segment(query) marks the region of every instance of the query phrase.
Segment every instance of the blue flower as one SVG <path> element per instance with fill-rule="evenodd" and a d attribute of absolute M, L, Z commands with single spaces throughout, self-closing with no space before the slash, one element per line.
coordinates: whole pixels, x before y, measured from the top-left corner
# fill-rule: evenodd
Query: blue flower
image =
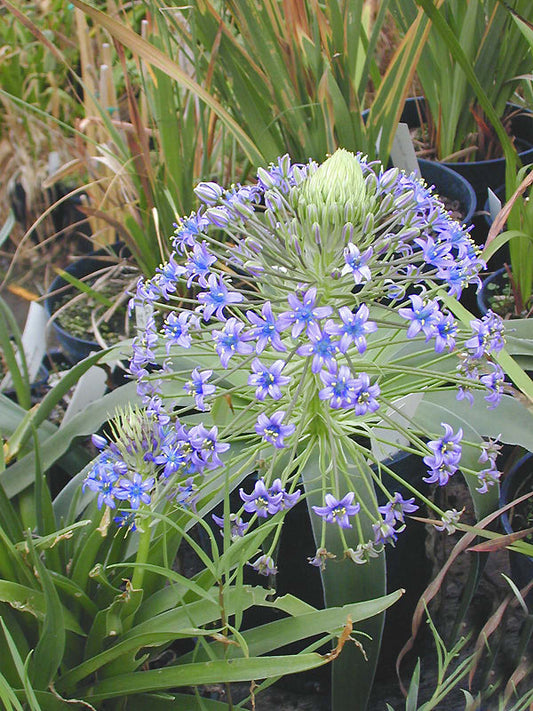
<path fill-rule="evenodd" d="M 251 362 L 252 372 L 247 381 L 250 386 L 256 387 L 255 396 L 259 401 L 264 401 L 268 394 L 272 399 L 277 400 L 283 396 L 280 387 L 286 385 L 290 382 L 290 377 L 281 375 L 281 373 L 285 365 L 284 361 L 280 360 L 275 361 L 269 368 L 261 363 L 260 359 L 256 358 Z"/>
<path fill-rule="evenodd" d="M 492 463 L 490 467 L 478 472 L 477 475 L 479 486 L 475 488 L 479 493 L 483 494 L 488 492 L 489 488 L 493 486 L 499 482 L 501 474 Z"/>
<path fill-rule="evenodd" d="M 265 413 L 261 413 L 258 417 L 255 427 L 256 432 L 263 437 L 264 440 L 272 444 L 277 448 L 283 448 L 285 445 L 284 438 L 290 436 L 295 430 L 295 425 L 291 424 L 283 425 L 282 422 L 285 416 L 285 411 L 278 411 L 269 417 Z"/>
<path fill-rule="evenodd" d="M 196 367 L 191 374 L 191 379 L 184 385 L 184 389 L 191 395 L 194 395 L 196 406 L 198 409 L 203 411 L 208 409 L 203 399 L 216 391 L 216 387 L 212 384 L 207 382 L 213 373 L 212 369 L 200 372 Z"/>
<path fill-rule="evenodd" d="M 97 502 L 98 510 L 104 505 L 115 509 L 115 498 L 118 486 L 119 474 L 114 466 L 114 460 L 107 451 L 102 454 L 93 462 L 93 467 L 86 478 L 83 485 L 83 489 L 88 488 L 92 491 L 98 493 Z"/>
<path fill-rule="evenodd" d="M 353 376 L 349 368 L 343 365 L 339 368 L 338 372 L 332 373 L 323 370 L 319 375 L 326 387 L 320 390 L 319 397 L 322 400 L 329 400 L 329 404 L 333 409 L 346 408 L 354 404 L 354 397 L 356 394 L 358 386 L 358 382 Z"/>
<path fill-rule="evenodd" d="M 192 255 L 188 257 L 183 270 L 187 277 L 187 287 L 190 287 L 194 279 L 197 278 L 199 283 L 202 287 L 207 287 L 208 284 L 207 279 L 210 274 L 210 266 L 216 262 L 217 257 L 209 252 L 207 248 L 207 244 L 205 241 L 200 244 L 194 244 Z"/>
<path fill-rule="evenodd" d="M 439 310 L 438 303 L 433 300 L 427 301 L 423 300 L 420 296 L 415 294 L 409 297 L 412 304 L 412 308 L 403 308 L 397 309 L 400 315 L 411 322 L 408 328 L 407 335 L 408 338 L 413 338 L 422 330 L 426 337 L 430 338 L 433 334 L 438 317 Z"/>
<path fill-rule="evenodd" d="M 196 506 L 199 496 L 199 492 L 197 484 L 195 484 L 193 478 L 189 477 L 186 481 L 178 484 L 176 488 L 172 493 L 171 497 L 175 503 L 186 509 L 190 509 L 196 512 Z"/>
<path fill-rule="evenodd" d="M 444 436 L 436 440 L 427 442 L 428 448 L 432 451 L 437 461 L 441 462 L 457 464 L 461 458 L 462 450 L 460 442 L 463 436 L 463 432 L 462 427 L 458 429 L 457 434 L 454 434 L 451 426 L 445 423 L 440 423 L 445 430 Z"/>
<path fill-rule="evenodd" d="M 388 543 L 392 545 L 396 542 L 397 538 L 398 529 L 395 529 L 393 524 L 390 520 L 382 519 L 382 520 L 371 525 L 374 533 L 374 545 L 384 545 Z"/>
<path fill-rule="evenodd" d="M 404 523 L 404 514 L 416 511 L 419 507 L 414 502 L 414 497 L 405 501 L 399 492 L 395 492 L 394 497 L 388 501 L 386 505 L 378 507 L 379 512 L 383 515 L 386 522 L 392 525 L 397 521 Z"/>
<path fill-rule="evenodd" d="M 197 317 L 189 311 L 183 311 L 178 314 L 171 312 L 165 320 L 162 330 L 164 336 L 167 342 L 167 353 L 172 345 L 177 345 L 184 348 L 189 348 L 192 342 L 192 338 L 189 330 L 191 326 L 197 326 Z"/>
<path fill-rule="evenodd" d="M 335 356 L 339 352 L 338 341 L 332 341 L 331 337 L 327 332 L 322 332 L 317 324 L 313 322 L 308 326 L 308 336 L 310 343 L 303 344 L 297 350 L 298 355 L 307 356 L 313 356 L 311 368 L 312 372 L 316 374 L 325 366 L 330 372 L 334 372 L 337 367 Z"/>
<path fill-rule="evenodd" d="M 465 347 L 470 350 L 474 358 L 481 358 L 485 356 L 500 352 L 503 348 L 505 344 L 504 332 L 505 332 L 503 321 L 501 317 L 490 311 L 480 320 L 474 320 L 470 321 L 470 325 L 475 335 L 465 342 Z"/>
<path fill-rule="evenodd" d="M 352 503 L 355 496 L 355 492 L 349 492 L 343 498 L 339 500 L 329 493 L 325 494 L 325 506 L 321 507 L 317 506 L 312 507 L 314 512 L 319 516 L 323 518 L 329 523 L 336 523 L 342 528 L 352 528 L 349 521 L 349 517 L 357 514 L 361 508 L 359 503 L 354 504 Z"/>
<path fill-rule="evenodd" d="M 441 312 L 437 312 L 433 326 L 434 330 L 433 335 L 435 338 L 435 352 L 440 353 L 446 349 L 450 351 L 454 349 L 456 343 L 455 338 L 458 327 L 456 322 L 451 314 L 444 314 Z"/>
<path fill-rule="evenodd" d="M 188 437 L 189 441 L 193 448 L 191 459 L 200 469 L 206 468 L 211 469 L 222 466 L 223 462 L 218 455 L 230 449 L 230 444 L 218 441 L 218 430 L 217 426 L 213 426 L 209 430 L 201 423 L 189 429 Z"/>
<path fill-rule="evenodd" d="M 302 491 L 297 490 L 292 493 L 287 492 L 282 485 L 281 480 L 277 477 L 273 482 L 268 492 L 271 497 L 276 496 L 280 493 L 282 494 L 282 499 L 280 503 L 280 510 L 285 510 L 289 509 L 295 505 L 299 499 Z"/>
<path fill-rule="evenodd" d="M 249 526 L 249 522 L 243 522 L 241 518 L 237 514 L 231 513 L 229 514 L 230 530 L 230 535 L 232 542 L 244 536 Z M 225 523 L 224 517 L 219 517 L 212 513 L 212 518 L 221 529 L 224 529 Z M 221 532 L 223 535 L 223 530 Z"/>
<path fill-rule="evenodd" d="M 205 230 L 209 224 L 207 219 L 203 215 L 196 213 L 192 213 L 189 217 L 182 219 L 180 225 L 176 225 L 173 241 L 173 245 L 174 249 L 178 249 L 183 252 L 186 246 L 193 247 L 196 242 L 197 237 L 205 233 Z"/>
<path fill-rule="evenodd" d="M 375 412 L 379 407 L 379 403 L 376 398 L 380 395 L 380 389 L 377 384 L 371 385 L 369 376 L 365 373 L 361 373 L 354 381 L 354 394 L 353 398 L 355 415 L 364 415 L 370 412 Z"/>
<path fill-rule="evenodd" d="M 499 403 L 504 389 L 505 379 L 505 375 L 501 367 L 496 363 L 491 362 L 487 365 L 491 366 L 492 371 L 483 375 L 479 378 L 480 382 L 489 390 L 489 394 L 484 397 L 485 400 L 490 403 L 489 409 L 494 409 Z"/>
<path fill-rule="evenodd" d="M 249 563 L 250 566 L 256 570 L 259 574 L 267 576 L 270 575 L 274 575 L 277 573 L 277 569 L 271 556 L 266 555 L 262 555 L 253 563 Z"/>
<path fill-rule="evenodd" d="M 366 335 L 377 331 L 377 325 L 373 322 L 368 320 L 369 312 L 368 307 L 364 304 L 361 305 L 355 314 L 346 306 L 341 307 L 338 313 L 343 325 L 334 324 L 336 323 L 329 319 L 325 324 L 324 329 L 329 335 L 340 336 L 340 341 L 338 345 L 340 352 L 345 353 L 352 344 L 356 346 L 360 354 L 365 353 L 367 346 Z"/>
<path fill-rule="evenodd" d="M 116 498 L 122 500 L 128 500 L 132 510 L 139 509 L 141 502 L 148 505 L 151 501 L 150 493 L 153 489 L 156 480 L 152 477 L 143 480 L 142 475 L 137 472 L 133 474 L 132 479 L 122 478 L 115 493 Z"/>
<path fill-rule="evenodd" d="M 273 493 L 268 490 L 263 479 L 259 479 L 255 484 L 254 489 L 251 494 L 246 494 L 242 488 L 239 490 L 239 494 L 244 503 L 244 510 L 250 513 L 256 513 L 259 517 L 266 518 L 269 514 L 273 515 L 277 513 L 282 509 L 284 493 L 280 490 Z"/>
<path fill-rule="evenodd" d="M 318 307 L 316 304 L 317 291 L 315 287 L 311 287 L 304 293 L 301 302 L 294 294 L 290 294 L 287 298 L 291 311 L 287 311 L 280 314 L 278 318 L 278 327 L 280 331 L 284 330 L 292 326 L 291 336 L 296 339 L 305 328 L 309 331 L 309 327 L 318 321 L 332 314 L 333 309 L 329 306 Z"/>
<path fill-rule="evenodd" d="M 429 476 L 423 478 L 423 481 L 427 483 L 436 483 L 441 487 L 446 485 L 453 474 L 458 470 L 458 466 L 451 461 L 446 461 L 441 459 L 435 455 L 431 456 L 427 456 L 423 458 L 424 463 L 428 466 L 428 472 Z"/>
<path fill-rule="evenodd" d="M 345 264 L 341 271 L 341 275 L 350 274 L 353 276 L 355 284 L 359 284 L 371 280 L 371 272 L 368 263 L 373 255 L 373 250 L 370 246 L 362 255 L 356 245 L 350 242 L 344 249 L 344 254 Z"/>
<path fill-rule="evenodd" d="M 168 300 L 170 294 L 175 292 L 177 288 L 177 283 L 180 277 L 185 273 L 185 269 L 182 265 L 178 265 L 173 254 L 172 253 L 165 264 L 156 271 L 159 276 L 157 283 L 157 287 L 164 298 Z"/>
<path fill-rule="evenodd" d="M 207 285 L 209 291 L 200 293 L 197 298 L 201 305 L 198 310 L 201 310 L 204 321 L 208 321 L 214 313 L 218 320 L 225 321 L 226 319 L 223 312 L 225 307 L 233 304 L 242 302 L 244 297 L 240 292 L 232 291 L 230 292 L 222 278 L 211 273 L 207 280 Z"/>
<path fill-rule="evenodd" d="M 283 330 L 279 323 L 275 319 L 270 301 L 266 301 L 263 305 L 261 310 L 262 318 L 252 311 L 247 311 L 246 315 L 250 323 L 254 325 L 249 334 L 257 340 L 256 351 L 259 355 L 269 344 L 277 351 L 285 351 L 286 347 L 282 342 L 279 334 Z"/>
<path fill-rule="evenodd" d="M 241 334 L 245 324 L 236 318 L 232 317 L 226 323 L 221 331 L 216 330 L 212 332 L 212 336 L 215 343 L 215 347 L 223 367 L 227 368 L 230 359 L 235 353 L 244 354 L 248 354 L 253 352 L 253 346 L 248 341 L 253 337 L 248 333 Z"/>

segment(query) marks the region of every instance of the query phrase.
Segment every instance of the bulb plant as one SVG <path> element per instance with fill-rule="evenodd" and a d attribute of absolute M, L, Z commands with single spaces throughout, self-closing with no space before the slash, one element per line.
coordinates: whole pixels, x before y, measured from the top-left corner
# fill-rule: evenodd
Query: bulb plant
<path fill-rule="evenodd" d="M 413 177 L 340 149 L 323 163 L 292 164 L 287 155 L 257 173 L 257 183 L 224 188 L 210 181 L 195 188 L 202 208 L 176 223 L 170 259 L 149 279 L 141 279 L 130 303 L 144 327 L 134 340 L 130 368 L 154 435 L 144 437 L 143 456 L 133 467 L 118 458 L 115 444 L 106 445 L 85 483 L 98 494 L 99 503 L 120 510 L 118 522 L 134 526 L 139 515 L 173 498 L 189 504 L 209 471 L 210 506 L 229 490 L 238 488 L 240 507 L 215 518 L 226 538 L 237 542 L 274 517 L 281 518 L 299 499 L 308 503 L 317 549 L 308 562 L 321 571 L 327 606 L 384 593 L 384 549 L 395 543 L 406 525 L 406 516 L 425 505 L 442 521 L 440 528 L 452 532 L 460 514 L 442 510 L 420 491 L 422 482 L 402 480 L 386 458 L 388 444 L 421 458 L 427 471 L 423 483 L 442 487 L 460 470 L 478 507 L 483 496 L 494 500 L 499 476 L 492 441 L 485 442 L 477 430 L 451 426 L 448 422 L 404 415 L 405 400 L 456 392 L 456 400 L 472 404 L 480 390 L 489 409 L 498 405 L 504 390 L 504 372 L 494 358 L 504 346 L 504 323 L 494 313 L 460 324 L 448 307 L 468 284 L 477 284 L 483 264 L 466 228 L 451 219 L 429 187 Z M 282 530 L 281 524 L 250 563 L 260 575 L 276 573 L 276 554 Z M 148 557 L 151 530 L 144 530 L 139 546 Z M 354 663 L 345 652 L 334 668 L 339 670 Z M 368 643 L 374 663 L 380 643 Z"/>

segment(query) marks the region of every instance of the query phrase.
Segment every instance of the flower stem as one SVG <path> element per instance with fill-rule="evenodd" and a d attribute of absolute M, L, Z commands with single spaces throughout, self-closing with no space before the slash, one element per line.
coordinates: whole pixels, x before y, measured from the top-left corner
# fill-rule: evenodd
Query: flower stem
<path fill-rule="evenodd" d="M 134 590 L 142 589 L 145 570 L 144 565 L 147 561 L 150 547 L 151 535 L 151 531 L 146 518 L 143 530 L 139 530 L 139 543 L 136 558 L 136 565 L 134 569 L 131 583 Z"/>

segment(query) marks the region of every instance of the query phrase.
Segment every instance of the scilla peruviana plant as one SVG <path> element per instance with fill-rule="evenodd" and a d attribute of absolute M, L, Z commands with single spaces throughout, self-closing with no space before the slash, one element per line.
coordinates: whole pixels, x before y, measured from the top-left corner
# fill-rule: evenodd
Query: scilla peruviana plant
<path fill-rule="evenodd" d="M 218 494 L 239 486 L 247 475 L 255 474 L 257 483 L 239 487 L 240 508 L 218 519 L 226 534 L 238 539 L 291 507 L 298 498 L 308 502 L 317 548 L 308 561 L 322 571 L 327 606 L 384 592 L 384 549 L 401 535 L 407 515 L 423 505 L 445 521 L 451 516 L 418 491 L 417 482 L 403 482 L 382 457 L 384 441 L 422 458 L 428 471 L 423 481 L 443 487 L 456 472 L 462 471 L 474 496 L 493 491 L 500 475 L 479 434 L 453 427 L 447 422 L 406 416 L 405 396 L 419 397 L 456 390 L 458 400 L 472 400 L 475 390 L 483 391 L 489 408 L 495 406 L 503 393 L 504 373 L 492 357 L 504 346 L 503 322 L 493 314 L 465 325 L 457 322 L 443 303 L 460 295 L 466 284 L 477 283 L 482 264 L 466 228 L 449 218 L 436 196 L 422 183 L 396 169 L 389 169 L 340 149 L 322 164 L 293 165 L 287 155 L 258 173 L 256 184 L 225 189 L 214 183 L 202 183 L 195 189 L 204 206 L 175 226 L 172 255 L 150 280 L 141 280 L 132 304 L 147 322 L 134 342 L 131 370 L 153 426 L 168 431 L 153 459 L 161 468 L 138 482 L 119 470 L 105 485 L 108 505 L 149 506 L 165 486 L 167 463 L 172 460 L 174 482 L 202 485 L 206 463 L 224 448 L 218 476 Z M 279 528 L 251 563 L 259 573 L 274 574 Z M 367 651 L 375 663 L 380 633 L 379 624 Z M 335 669 L 357 663 L 344 652 Z M 105 484 L 92 475 L 87 482 L 96 490 Z M 351 666 L 351 684 L 358 671 Z M 333 704 L 342 707 L 342 693 Z"/>

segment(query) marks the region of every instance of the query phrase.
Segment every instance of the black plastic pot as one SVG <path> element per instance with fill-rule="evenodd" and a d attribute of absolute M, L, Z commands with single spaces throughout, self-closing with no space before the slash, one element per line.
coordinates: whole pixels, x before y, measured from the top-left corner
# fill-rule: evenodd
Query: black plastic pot
<path fill-rule="evenodd" d="M 467 179 L 445 165 L 437 162 L 418 158 L 418 162 L 422 176 L 428 185 L 434 185 L 437 194 L 444 196 L 453 201 L 457 201 L 461 206 L 464 216 L 462 222 L 466 224 L 470 224 L 476 208 L 477 200 L 475 192 L 472 186 Z"/>
<path fill-rule="evenodd" d="M 520 459 L 510 470 L 501 488 L 500 499 L 500 506 L 503 506 L 531 490 L 533 486 L 533 453 L 530 452 Z M 512 579 L 520 590 L 533 579 L 533 557 L 509 551 L 509 559 Z M 502 525 L 506 534 L 512 534 L 516 530 L 513 524 L 515 512 L 511 509 L 501 515 Z M 529 610 L 533 613 L 533 588 L 525 598 Z"/>
<path fill-rule="evenodd" d="M 489 299 L 490 294 L 489 293 L 491 284 L 498 285 L 506 271 L 504 266 L 487 277 L 482 283 L 482 285 L 476 296 L 477 305 L 478 309 L 482 316 L 486 315 L 490 308 Z"/>
<path fill-rule="evenodd" d="M 476 194 L 479 210 L 484 205 L 487 195 L 487 187 L 496 190 L 505 180 L 505 160 L 503 157 L 484 161 L 460 162 L 443 162 L 442 164 L 463 176 L 472 186 Z M 533 115 L 517 115 L 511 121 L 511 132 L 515 138 L 521 161 L 525 165 L 533 162 Z M 407 99 L 400 120 L 413 128 L 420 125 L 420 117 L 425 118 L 425 100 L 421 97 Z M 509 108 L 515 109 L 520 108 L 509 103 Z"/>
<path fill-rule="evenodd" d="M 72 364 L 79 362 L 95 351 L 101 350 L 100 345 L 95 341 L 82 338 L 74 335 L 64 328 L 54 318 L 52 325 L 55 335 L 65 354 Z M 112 265 L 115 261 L 107 250 L 100 250 L 87 256 L 83 257 L 66 268 L 66 272 L 80 280 L 101 269 Z M 64 292 L 54 293 L 69 287 L 76 294 L 76 290 L 63 277 L 57 276 L 52 283 L 47 297 L 43 303 L 50 318 L 55 313 L 58 307 L 58 303 Z M 113 252 L 118 255 L 122 245 L 112 245 Z"/>
<path fill-rule="evenodd" d="M 49 376 L 49 372 L 45 365 L 41 364 L 38 370 L 35 381 L 30 384 L 30 392 L 32 403 L 36 403 L 41 400 L 45 393 Z M 17 400 L 16 392 L 14 388 L 10 387 L 2 392 L 7 397 L 16 402 Z"/>
<path fill-rule="evenodd" d="M 379 660 L 375 678 L 385 678 L 393 675 L 396 656 L 409 636 L 412 616 L 417 602 L 429 581 L 431 566 L 425 552 L 426 530 L 423 525 L 410 521 L 403 532 L 399 535 L 395 547 L 386 546 L 387 593 L 403 588 L 407 591 L 398 602 L 387 611 Z M 308 557 L 313 557 L 317 548 L 314 538 L 306 502 L 301 502 L 286 514 L 277 560 L 278 574 L 276 578 L 276 590 L 278 594 L 291 593 L 319 609 L 324 607 L 324 599 L 319 570 L 308 563 Z M 401 477 L 423 491 L 428 488 L 421 478 L 427 473 L 421 457 L 400 453 L 387 462 L 388 466 Z M 397 490 L 405 499 L 411 496 L 409 491 L 383 474 L 383 480 L 392 491 Z M 330 675 L 325 667 L 324 672 L 317 675 L 318 670 L 314 670 L 312 678 L 323 685 Z M 383 493 L 378 491 L 378 501 L 381 506 L 387 503 Z M 285 681 L 292 686 L 300 680 L 290 677 Z"/>

